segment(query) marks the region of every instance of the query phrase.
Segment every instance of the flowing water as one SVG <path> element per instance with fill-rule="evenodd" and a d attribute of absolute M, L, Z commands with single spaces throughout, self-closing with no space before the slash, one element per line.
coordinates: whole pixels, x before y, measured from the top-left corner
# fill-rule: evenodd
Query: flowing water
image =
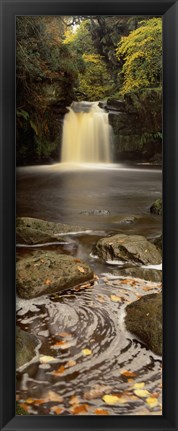
<path fill-rule="evenodd" d="M 96 276 L 94 285 L 87 283 L 62 293 L 28 300 L 17 299 L 17 324 L 22 328 L 37 336 L 40 341 L 39 350 L 33 362 L 17 372 L 17 396 L 28 409 L 28 414 L 57 414 L 68 415 L 79 414 L 94 415 L 98 414 L 121 415 L 161 415 L 161 375 L 162 369 L 161 360 L 126 330 L 124 323 L 125 308 L 127 304 L 143 295 L 161 290 L 161 284 L 142 280 L 114 276 L 115 265 L 101 263 L 93 256 L 92 249 L 98 238 L 118 232 L 123 233 L 142 234 L 151 239 L 161 233 L 161 217 L 149 214 L 149 207 L 156 198 L 161 196 L 161 170 L 114 165 L 88 166 L 57 165 L 21 168 L 17 169 L 17 215 L 34 217 L 81 226 L 81 232 L 68 234 L 69 246 L 53 245 L 49 246 L 58 253 L 69 253 L 88 262 L 94 269 Z M 134 383 L 144 383 L 144 388 L 159 401 L 155 407 L 150 407 L 144 398 L 136 396 L 134 392 Z M 114 405 L 107 405 L 103 397 L 110 394 L 118 396 L 120 401 Z M 18 258 L 25 254 L 33 253 L 33 249 L 20 247 L 16 249 Z M 130 376 L 124 374 L 125 370 L 131 372 Z"/>
<path fill-rule="evenodd" d="M 80 103 L 73 102 L 72 106 L 69 108 L 69 112 L 65 115 L 63 128 L 62 151 L 61 160 L 62 162 L 89 163 L 105 162 L 109 163 L 111 160 L 110 154 L 112 129 L 108 121 L 108 114 L 103 111 L 98 105 L 97 102 L 89 103 L 82 102 Z"/>

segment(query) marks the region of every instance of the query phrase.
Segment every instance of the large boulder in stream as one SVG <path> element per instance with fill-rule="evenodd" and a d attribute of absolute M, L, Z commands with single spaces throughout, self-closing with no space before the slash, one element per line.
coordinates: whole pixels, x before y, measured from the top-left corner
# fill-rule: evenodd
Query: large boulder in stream
<path fill-rule="evenodd" d="M 36 357 L 37 353 L 36 349 L 39 343 L 39 341 L 36 336 L 35 336 L 24 331 L 18 327 L 16 327 L 16 367 L 17 369 L 21 367 L 29 362 L 35 357 Z"/>
<path fill-rule="evenodd" d="M 158 355 L 162 355 L 162 293 L 158 293 L 154 294 L 146 295 L 140 299 L 130 304 L 126 308 L 126 314 L 125 321 L 127 330 L 134 334 L 143 342 L 155 353 Z"/>
<path fill-rule="evenodd" d="M 29 256 L 25 256 L 18 261 L 16 267 L 16 282 L 17 292 L 20 297 L 28 299 L 46 294 L 50 294 L 64 290 L 75 286 L 87 281 L 91 281 L 94 277 L 93 270 L 84 262 L 69 255 L 61 254 L 51 251 L 39 251 Z"/>
<path fill-rule="evenodd" d="M 142 264 L 147 265 L 156 265 L 161 263 L 161 255 L 156 246 L 149 241 L 144 237 L 140 235 L 132 235 L 118 234 L 113 236 L 100 239 L 97 243 L 94 251 L 101 259 L 105 261 L 112 260 L 117 260 L 128 263 L 132 263 L 138 265 Z"/>
<path fill-rule="evenodd" d="M 27 245 L 43 244 L 51 242 L 57 242 L 55 243 L 61 242 L 65 243 L 65 239 L 64 236 L 68 233 L 73 232 L 77 232 L 81 231 L 81 227 L 77 226 L 73 226 L 65 224 L 45 221 L 40 219 L 28 217 L 18 217 L 16 223 L 16 240 L 17 244 L 29 244 Z"/>

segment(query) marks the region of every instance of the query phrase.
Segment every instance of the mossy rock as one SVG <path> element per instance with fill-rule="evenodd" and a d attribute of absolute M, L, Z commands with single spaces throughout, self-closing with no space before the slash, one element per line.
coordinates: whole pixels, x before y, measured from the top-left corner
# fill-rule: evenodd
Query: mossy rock
<path fill-rule="evenodd" d="M 37 354 L 36 350 L 35 350 L 39 343 L 37 337 L 17 327 L 16 330 L 16 367 L 17 369 L 21 367 L 32 360 L 36 355 Z"/>
<path fill-rule="evenodd" d="M 154 202 L 150 208 L 150 212 L 154 214 L 161 215 L 162 215 L 162 199 L 160 199 L 162 198 L 158 199 Z"/>
<path fill-rule="evenodd" d="M 126 314 L 125 321 L 127 330 L 134 334 L 154 352 L 158 355 L 162 355 L 162 293 L 156 294 L 144 295 L 141 299 L 130 304 L 126 308 Z"/>

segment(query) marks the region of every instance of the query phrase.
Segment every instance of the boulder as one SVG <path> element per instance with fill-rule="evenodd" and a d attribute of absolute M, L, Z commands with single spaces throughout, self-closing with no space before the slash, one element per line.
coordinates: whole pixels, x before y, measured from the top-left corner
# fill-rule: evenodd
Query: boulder
<path fill-rule="evenodd" d="M 152 205 L 150 208 L 150 212 L 154 214 L 161 215 L 162 215 L 162 199 L 157 199 Z"/>
<path fill-rule="evenodd" d="M 155 265 L 161 263 L 161 255 L 156 246 L 149 241 L 144 237 L 140 235 L 132 235 L 118 234 L 113 236 L 100 239 L 97 243 L 94 251 L 101 259 L 105 261 L 110 260 L 121 260 L 122 262 L 131 263 L 138 265 L 142 264 L 147 265 Z"/>
<path fill-rule="evenodd" d="M 161 282 L 162 280 L 162 271 L 154 269 L 150 269 L 139 267 L 131 267 L 133 268 L 128 268 L 112 270 L 112 274 L 114 275 L 130 277 L 137 278 L 150 281 L 153 282 Z"/>
<path fill-rule="evenodd" d="M 17 369 L 22 366 L 29 362 L 36 356 L 36 352 L 35 349 L 39 343 L 37 337 L 24 331 L 18 327 L 16 327 L 16 367 Z"/>
<path fill-rule="evenodd" d="M 94 275 L 92 269 L 84 262 L 69 255 L 62 254 L 52 251 L 44 252 L 46 251 L 38 251 L 27 257 L 24 257 L 17 262 L 16 269 L 16 282 L 17 292 L 20 297 L 28 299 L 46 294 L 50 294 L 70 288 L 87 281 L 93 280 Z"/>
<path fill-rule="evenodd" d="M 77 226 L 71 226 L 66 224 L 50 222 L 43 220 L 34 218 L 26 217 L 17 218 L 16 227 L 16 242 L 19 244 L 30 244 L 28 245 L 43 244 L 49 242 L 65 242 L 65 240 L 61 234 L 66 233 L 81 231 L 81 227 Z"/>
<path fill-rule="evenodd" d="M 158 355 L 162 355 L 162 293 L 146 295 L 140 299 L 130 304 L 126 308 L 126 314 L 125 321 L 127 330 L 134 334 L 154 352 Z"/>

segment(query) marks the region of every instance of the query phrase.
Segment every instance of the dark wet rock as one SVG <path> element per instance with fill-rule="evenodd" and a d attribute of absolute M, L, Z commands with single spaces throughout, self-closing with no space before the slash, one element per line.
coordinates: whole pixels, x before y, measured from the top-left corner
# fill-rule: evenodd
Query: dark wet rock
<path fill-rule="evenodd" d="M 105 261 L 110 260 L 120 260 L 123 262 L 128 262 L 133 263 L 138 265 L 142 264 L 147 265 L 151 264 L 153 265 L 161 263 L 161 255 L 155 245 L 153 244 L 144 237 L 139 235 L 132 235 L 118 234 L 113 236 L 100 239 L 97 243 L 95 247 L 94 251 L 101 259 Z"/>
<path fill-rule="evenodd" d="M 140 299 L 130 304 L 126 308 L 126 316 L 125 321 L 127 330 L 134 334 L 143 342 L 155 353 L 162 356 L 162 293 L 146 295 Z"/>
<path fill-rule="evenodd" d="M 160 236 L 157 237 L 152 240 L 152 243 L 156 246 L 158 250 L 162 253 L 163 242 L 163 238 L 161 234 Z"/>
<path fill-rule="evenodd" d="M 17 244 L 31 244 L 29 245 L 38 244 L 43 244 L 49 242 L 65 242 L 65 238 L 63 238 L 61 234 L 66 234 L 67 233 L 81 231 L 81 227 L 77 226 L 71 226 L 66 224 L 50 222 L 43 220 L 34 218 L 26 217 L 17 218 L 16 229 L 16 240 Z"/>
<path fill-rule="evenodd" d="M 17 369 L 22 366 L 29 362 L 36 356 L 36 352 L 35 349 L 39 343 L 37 337 L 22 330 L 18 327 L 16 327 L 16 367 Z"/>
<path fill-rule="evenodd" d="M 119 222 L 119 224 L 132 224 L 138 220 L 140 218 L 137 216 L 125 216 L 127 217 L 122 217 Z"/>
<path fill-rule="evenodd" d="M 25 257 L 18 261 L 16 267 L 16 282 L 17 292 L 20 297 L 27 299 L 64 290 L 82 283 L 86 281 L 93 280 L 94 275 L 92 269 L 84 262 L 69 255 L 59 254 L 52 251 L 45 252 L 43 251 L 33 253 L 30 257 Z"/>
<path fill-rule="evenodd" d="M 142 279 L 147 280 L 153 282 L 161 282 L 162 280 L 162 271 L 159 270 L 139 267 L 133 267 L 135 268 L 131 268 L 117 269 L 112 271 L 113 276 L 114 275 L 130 277 Z"/>
<path fill-rule="evenodd" d="M 110 214 L 110 211 L 108 210 L 97 209 L 93 209 L 91 210 L 85 210 L 80 212 L 80 214 L 89 215 L 100 216 L 104 216 Z"/>
<path fill-rule="evenodd" d="M 162 199 L 157 199 L 152 205 L 150 208 L 150 212 L 154 214 L 161 215 L 162 215 Z"/>

